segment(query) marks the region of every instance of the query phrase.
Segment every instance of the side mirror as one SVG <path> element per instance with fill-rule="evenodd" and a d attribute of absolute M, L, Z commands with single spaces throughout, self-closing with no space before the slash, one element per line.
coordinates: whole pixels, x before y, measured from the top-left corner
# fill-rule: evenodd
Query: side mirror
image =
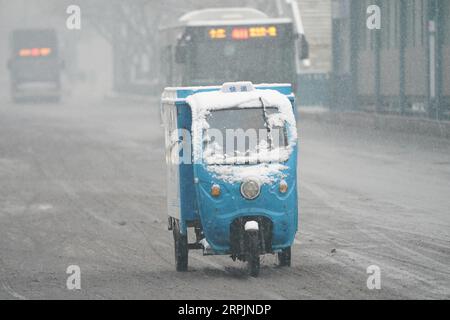
<path fill-rule="evenodd" d="M 182 64 L 186 62 L 187 58 L 187 49 L 185 44 L 179 44 L 176 46 L 175 57 L 175 62 L 179 64 Z"/>
<path fill-rule="evenodd" d="M 306 35 L 301 35 L 300 42 L 300 60 L 305 60 L 309 59 L 309 44 L 305 36 Z"/>

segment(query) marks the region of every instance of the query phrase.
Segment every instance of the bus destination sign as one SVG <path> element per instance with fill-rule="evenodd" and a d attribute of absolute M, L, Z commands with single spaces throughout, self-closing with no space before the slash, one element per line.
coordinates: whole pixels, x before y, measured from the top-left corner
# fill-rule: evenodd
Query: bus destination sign
<path fill-rule="evenodd" d="M 278 36 L 278 30 L 276 26 L 257 26 L 255 27 L 234 27 L 230 29 L 224 28 L 212 28 L 208 30 L 208 35 L 210 39 L 217 40 L 223 39 L 240 40 L 245 40 L 259 38 L 274 38 Z"/>

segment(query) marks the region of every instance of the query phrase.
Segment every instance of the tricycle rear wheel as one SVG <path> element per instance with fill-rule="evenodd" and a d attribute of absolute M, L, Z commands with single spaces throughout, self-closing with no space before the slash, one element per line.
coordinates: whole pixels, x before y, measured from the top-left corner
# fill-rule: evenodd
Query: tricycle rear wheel
<path fill-rule="evenodd" d="M 186 272 L 188 269 L 188 240 L 187 235 L 181 234 L 178 221 L 174 224 L 173 228 L 174 244 L 175 258 L 176 270 L 179 272 Z"/>
<path fill-rule="evenodd" d="M 284 267 L 290 267 L 291 265 L 291 247 L 287 247 L 289 248 L 282 249 L 282 251 L 278 253 L 278 258 L 279 266 Z"/>

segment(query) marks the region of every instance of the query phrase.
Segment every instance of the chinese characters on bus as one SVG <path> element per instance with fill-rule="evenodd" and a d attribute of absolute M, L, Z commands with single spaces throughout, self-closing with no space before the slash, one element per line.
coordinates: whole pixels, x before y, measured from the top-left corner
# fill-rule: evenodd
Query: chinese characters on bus
<path fill-rule="evenodd" d="M 231 33 L 230 31 L 224 28 L 214 28 L 210 29 L 208 33 L 211 40 L 212 39 L 222 39 L 245 40 L 255 38 L 277 37 L 278 33 L 277 27 L 273 26 L 265 27 L 267 26 L 259 26 L 257 27 L 236 27 L 231 29 Z"/>

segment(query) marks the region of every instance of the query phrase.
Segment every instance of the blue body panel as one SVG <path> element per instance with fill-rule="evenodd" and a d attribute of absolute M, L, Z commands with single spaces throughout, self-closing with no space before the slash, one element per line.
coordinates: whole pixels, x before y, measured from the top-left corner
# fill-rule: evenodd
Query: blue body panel
<path fill-rule="evenodd" d="M 186 233 L 188 224 L 195 221 L 200 221 L 207 240 L 215 254 L 228 254 L 230 250 L 230 225 L 234 219 L 244 216 L 265 216 L 273 222 L 273 233 L 272 250 L 277 251 L 292 245 L 298 228 L 297 163 L 297 146 L 295 146 L 289 160 L 282 164 L 289 168 L 283 172 L 286 176 L 284 179 L 289 187 L 288 193 L 282 195 L 279 191 L 279 180 L 270 185 L 262 185 L 259 197 L 253 200 L 247 200 L 241 196 L 240 183 L 231 184 L 216 178 L 209 172 L 204 164 L 180 164 L 179 168 L 180 208 L 181 213 L 180 225 L 182 233 Z M 184 101 L 188 96 L 200 92 L 220 90 L 217 88 L 183 88 L 177 91 L 177 116 L 178 128 L 191 131 L 192 121 L 190 106 Z M 256 89 L 272 89 L 289 96 L 295 115 L 297 115 L 295 103 L 290 85 L 284 86 L 265 86 L 261 87 L 255 86 Z M 220 185 L 222 191 L 220 197 L 214 198 L 210 194 L 212 184 Z"/>
<path fill-rule="evenodd" d="M 200 164 L 194 165 L 194 174 L 199 180 L 196 189 L 199 202 L 200 216 L 206 238 L 214 251 L 219 254 L 228 254 L 230 247 L 230 226 L 234 219 L 244 216 L 265 216 L 273 222 L 273 234 L 272 249 L 276 251 L 291 246 L 298 228 L 297 193 L 297 180 L 296 165 L 297 151 L 295 150 L 288 161 L 284 164 L 289 168 L 284 172 L 287 176 L 284 180 L 288 183 L 289 189 L 286 194 L 280 194 L 279 189 L 279 180 L 270 185 L 262 185 L 259 197 L 253 200 L 248 200 L 242 197 L 240 190 L 240 183 L 231 184 L 215 178 L 209 173 L 204 165 Z M 222 191 L 219 197 L 215 198 L 210 195 L 210 189 L 213 184 L 218 184 Z"/>
<path fill-rule="evenodd" d="M 179 179 L 180 177 L 179 186 L 181 218 L 181 229 L 182 233 L 186 233 L 187 222 L 191 221 L 195 221 L 199 219 L 197 205 L 197 201 L 195 189 L 193 185 L 194 179 L 194 175 L 193 164 L 180 163 L 179 168 Z M 184 129 L 191 132 L 192 118 L 190 106 L 185 102 L 176 102 L 178 127 L 180 129 Z"/>

